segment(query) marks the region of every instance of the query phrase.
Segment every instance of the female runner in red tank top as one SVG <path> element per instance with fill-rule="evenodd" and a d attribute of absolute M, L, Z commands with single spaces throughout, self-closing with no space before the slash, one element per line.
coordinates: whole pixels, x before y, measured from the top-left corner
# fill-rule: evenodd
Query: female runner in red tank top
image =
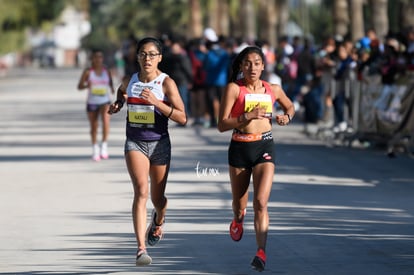
<path fill-rule="evenodd" d="M 235 59 L 232 65 L 232 72 L 230 80 L 222 97 L 220 106 L 218 128 L 220 132 L 231 130 L 233 131 L 228 153 L 229 171 L 232 194 L 232 206 L 234 217 L 229 227 L 231 239 L 239 242 L 243 234 L 243 222 L 248 201 L 248 190 L 251 176 L 253 180 L 253 190 L 254 226 L 256 234 L 257 251 L 251 263 L 251 267 L 259 271 L 264 270 L 266 261 L 266 245 L 269 222 L 267 206 L 271 191 L 275 166 L 273 153 L 274 147 L 272 132 L 272 107 L 276 101 L 285 112 L 275 116 L 276 123 L 281 126 L 288 125 L 295 113 L 293 104 L 279 85 L 270 84 L 260 79 L 264 66 L 264 55 L 259 47 L 246 47 Z"/>

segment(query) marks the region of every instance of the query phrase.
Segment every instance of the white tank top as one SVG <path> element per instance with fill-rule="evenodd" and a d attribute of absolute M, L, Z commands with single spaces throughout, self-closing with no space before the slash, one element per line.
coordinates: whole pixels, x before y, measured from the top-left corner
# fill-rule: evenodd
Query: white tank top
<path fill-rule="evenodd" d="M 111 101 L 111 100 L 110 77 L 106 69 L 103 69 L 101 74 L 97 75 L 93 69 L 90 69 L 89 78 L 90 88 L 88 92 L 88 96 L 87 101 L 88 104 L 96 104 L 98 105 L 107 103 Z"/>
<path fill-rule="evenodd" d="M 150 104 L 141 98 L 140 96 L 143 89 L 148 88 L 155 96 L 159 100 L 167 104 L 170 104 L 163 90 L 163 83 L 168 74 L 162 73 L 151 82 L 145 83 L 140 81 L 137 73 L 132 76 L 132 77 L 127 88 L 127 93 L 128 97 L 127 101 L 128 105 L 127 122 L 126 133 L 128 138 L 135 140 L 159 140 L 164 137 L 168 136 L 168 118 L 159 111 L 155 106 Z"/>

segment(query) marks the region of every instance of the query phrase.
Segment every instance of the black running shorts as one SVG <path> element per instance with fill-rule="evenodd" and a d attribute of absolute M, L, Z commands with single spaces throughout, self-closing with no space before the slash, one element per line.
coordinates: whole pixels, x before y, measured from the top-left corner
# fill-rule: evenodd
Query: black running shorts
<path fill-rule="evenodd" d="M 231 140 L 229 147 L 228 154 L 228 161 L 229 165 L 239 168 L 251 168 L 260 163 L 269 162 L 274 162 L 274 147 L 273 138 L 269 139 L 261 140 L 249 142 L 243 142 Z"/>

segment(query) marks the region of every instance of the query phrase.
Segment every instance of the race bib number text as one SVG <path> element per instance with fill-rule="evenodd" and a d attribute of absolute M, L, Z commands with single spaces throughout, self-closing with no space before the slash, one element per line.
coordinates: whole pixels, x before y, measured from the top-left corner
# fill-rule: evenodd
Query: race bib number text
<path fill-rule="evenodd" d="M 155 112 L 154 114 L 155 107 L 152 105 L 129 105 L 128 108 L 128 114 L 129 122 L 133 123 L 142 124 L 154 124 L 155 122 Z"/>
<path fill-rule="evenodd" d="M 245 106 L 244 110 L 245 112 L 249 112 L 253 110 L 256 106 L 259 106 L 266 109 L 266 116 L 271 118 L 272 114 L 272 103 L 271 96 L 267 94 L 246 94 L 245 97 Z"/>

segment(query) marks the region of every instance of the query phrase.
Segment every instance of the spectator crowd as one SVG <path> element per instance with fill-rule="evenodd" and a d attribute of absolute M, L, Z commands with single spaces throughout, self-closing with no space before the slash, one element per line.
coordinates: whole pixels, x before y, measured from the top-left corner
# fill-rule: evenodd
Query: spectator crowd
<path fill-rule="evenodd" d="M 414 26 L 398 33 L 391 33 L 385 37 L 378 37 L 374 29 L 367 30 L 365 36 L 355 41 L 338 36 L 327 37 L 321 45 L 315 45 L 311 39 L 304 37 L 281 37 L 276 47 L 271 47 L 269 41 L 249 41 L 218 35 L 211 27 L 204 30 L 203 37 L 189 40 L 177 35 L 166 34 L 159 37 L 164 44 L 163 58 L 159 68 L 168 74 L 176 81 L 192 126 L 216 127 L 220 98 L 229 77 L 229 69 L 233 59 L 244 47 L 254 45 L 260 47 L 265 55 L 266 63 L 262 78 L 272 83 L 279 83 L 295 105 L 296 110 L 302 110 L 300 118 L 305 124 L 314 124 L 329 128 L 334 132 L 344 132 L 353 126 L 350 117 L 353 111 L 349 97 L 349 80 L 364 81 L 374 76 L 379 79 L 384 89 L 397 83 L 401 78 L 414 71 Z M 125 74 L 130 74 L 138 70 L 135 57 L 136 38 L 130 37 L 123 50 Z"/>

